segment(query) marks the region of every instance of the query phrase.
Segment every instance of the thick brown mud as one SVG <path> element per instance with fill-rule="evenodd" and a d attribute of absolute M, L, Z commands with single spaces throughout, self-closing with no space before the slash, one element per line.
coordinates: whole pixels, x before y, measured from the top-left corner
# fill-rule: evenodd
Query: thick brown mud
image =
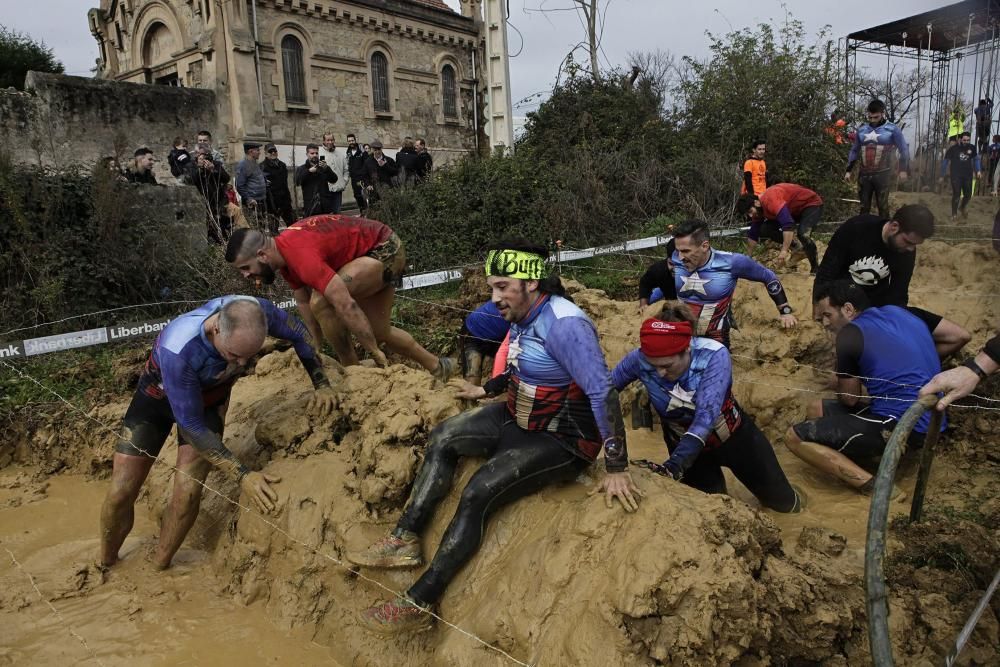
<path fill-rule="evenodd" d="M 326 420 L 306 413 L 310 384 L 290 350 L 263 356 L 254 375 L 237 382 L 227 425 L 227 442 L 247 461 L 279 477 L 279 510 L 264 518 L 238 508 L 238 491 L 214 472 L 201 514 L 173 569 L 156 573 L 145 559 L 173 478 L 169 466 L 154 466 L 123 561 L 106 575 L 88 565 L 96 553 L 97 515 L 107 482 L 45 474 L 49 453 L 65 462 L 63 468 L 101 478 L 114 443 L 111 437 L 52 429 L 22 436 L 15 459 L 32 465 L 0 471 L 0 536 L 62 616 L 56 619 L 4 551 L 0 551 L 0 662 L 42 664 L 188 664 L 503 665 L 513 661 L 475 641 L 470 634 L 526 663 L 542 665 L 869 665 L 862 579 L 867 500 L 800 463 L 782 444 L 784 432 L 825 389 L 831 363 L 830 339 L 808 316 L 809 275 L 795 271 L 782 276 L 790 298 L 803 318 L 796 330 L 780 331 L 775 310 L 761 285 L 743 285 L 738 292 L 733 350 L 737 398 L 771 439 L 787 476 L 807 494 L 807 511 L 793 517 L 766 511 L 731 477 L 729 496 L 708 496 L 640 469 L 632 472 L 645 495 L 638 513 L 629 515 L 588 494 L 599 480 L 599 470 L 497 512 L 485 531 L 482 549 L 449 587 L 438 612 L 462 632 L 438 622 L 432 631 L 389 641 L 361 630 L 356 615 L 366 606 L 408 587 L 419 572 L 353 572 L 343 565 L 344 554 L 386 534 L 400 513 L 431 427 L 464 407 L 428 374 L 402 366 L 380 369 L 357 367 L 333 374 L 340 408 Z M 898 665 L 938 664 L 1000 561 L 1000 459 L 994 411 L 957 411 L 932 475 L 927 522 L 891 529 L 889 571 L 892 632 Z M 911 302 L 947 316 L 973 331 L 976 350 L 999 320 L 997 273 L 962 270 L 997 261 L 986 243 L 926 243 L 920 250 Z M 635 306 L 577 286 L 573 298 L 594 317 L 611 365 L 636 344 L 640 316 Z M 975 632 L 959 664 L 999 664 L 1000 628 L 994 602 Z M 453 493 L 441 506 L 424 540 L 424 555 L 431 556 L 477 461 L 461 464 Z M 629 431 L 631 456 L 662 461 L 666 454 L 659 431 Z M 113 427 L 124 407 L 123 403 L 95 408 L 94 414 Z M 912 494 L 916 460 L 906 457 L 900 484 Z M 172 464 L 177 447 L 171 442 L 162 457 Z M 891 514 L 905 516 L 909 504 L 896 503 Z M 86 639 L 92 654 L 69 631 Z"/>

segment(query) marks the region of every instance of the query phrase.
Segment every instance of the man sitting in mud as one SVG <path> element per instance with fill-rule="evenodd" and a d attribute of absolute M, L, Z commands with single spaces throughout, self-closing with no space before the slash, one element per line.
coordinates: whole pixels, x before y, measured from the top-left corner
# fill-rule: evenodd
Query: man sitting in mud
<path fill-rule="evenodd" d="M 870 494 L 874 486 L 874 477 L 857 463 L 880 456 L 896 423 L 918 395 L 918 389 L 939 372 L 941 367 L 929 329 L 921 319 L 906 309 L 896 306 L 871 307 L 865 291 L 849 279 L 823 284 L 814 294 L 817 318 L 827 330 L 835 334 L 837 389 L 837 399 L 812 402 L 807 411 L 808 420 L 789 427 L 785 443 L 791 451 L 806 462 L 838 478 L 863 494 Z M 921 447 L 930 422 L 930 414 L 924 414 L 908 439 L 911 446 Z M 867 391 L 868 397 L 862 395 L 862 385 Z M 942 431 L 947 424 L 942 419 Z"/>
<path fill-rule="evenodd" d="M 494 304 L 511 325 L 507 372 L 478 387 L 463 382 L 459 398 L 476 399 L 506 393 L 508 401 L 490 403 L 446 420 L 433 430 L 405 510 L 392 533 L 365 550 L 346 555 L 353 564 L 383 568 L 414 568 L 423 563 L 420 539 L 440 501 L 449 493 L 460 457 L 487 458 L 465 487 L 454 516 L 428 568 L 404 596 L 364 610 L 360 621 L 369 629 L 384 635 L 429 628 L 431 617 L 424 612 L 439 601 L 450 581 L 480 547 L 487 518 L 501 507 L 556 483 L 571 481 L 588 468 L 603 449 L 607 473 L 595 491 L 604 491 L 609 507 L 615 496 L 629 512 L 637 509 L 638 492 L 630 477 L 618 394 L 612 388 L 595 327 L 585 313 L 565 297 L 559 277 L 546 277 L 546 249 L 519 240 L 500 243 L 487 256 L 486 270 Z"/>
<path fill-rule="evenodd" d="M 438 358 L 419 345 L 410 334 L 390 324 L 396 288 L 401 285 L 406 262 L 406 254 L 401 240 L 389 227 L 376 220 L 338 215 L 318 215 L 298 221 L 273 238 L 251 229 L 241 229 L 234 232 L 227 246 L 226 260 L 237 268 L 244 277 L 260 278 L 266 284 L 272 284 L 278 271 L 293 290 L 299 312 L 309 331 L 318 342 L 326 337 L 344 366 L 358 364 L 351 333 L 380 367 L 388 361 L 378 345 L 383 342 L 391 351 L 411 359 L 442 380 L 448 380 L 454 368 L 454 360 L 444 357 Z"/>
<path fill-rule="evenodd" d="M 640 328 L 640 348 L 629 352 L 611 372 L 612 385 L 620 391 L 637 379 L 642 383 L 663 425 L 663 437 L 671 455 L 662 465 L 651 464 L 653 470 L 707 493 L 725 493 L 727 488 L 721 467 L 728 467 L 764 506 L 779 512 L 798 512 L 801 508 L 800 498 L 788 481 L 767 438 L 736 402 L 732 394 L 732 365 L 728 350 L 719 342 L 704 337 L 693 337 L 694 319 L 686 305 L 678 302 L 664 302 L 658 315 L 645 320 Z"/>
<path fill-rule="evenodd" d="M 708 224 L 700 220 L 687 220 L 678 225 L 674 231 L 676 248 L 670 259 L 677 296 L 690 307 L 696 319 L 694 335 L 710 337 L 729 348 L 730 308 L 732 299 L 738 280 L 744 278 L 764 284 L 770 297 L 778 309 L 782 328 L 793 328 L 797 322 L 782 285 L 773 271 L 761 265 L 746 255 L 716 250 L 710 246 Z"/>
<path fill-rule="evenodd" d="M 110 566 L 117 562 L 121 546 L 133 526 L 135 500 L 173 425 L 178 424 L 178 449 L 173 494 L 162 519 L 160 537 L 153 561 L 158 570 L 167 568 L 197 517 L 204 480 L 212 464 L 231 477 L 262 513 L 272 511 L 277 495 L 270 485 L 279 479 L 249 470 L 221 441 L 231 387 L 261 348 L 267 335 L 289 340 L 317 390 L 308 408 L 327 415 L 335 406 L 335 397 L 303 325 L 267 300 L 244 296 L 227 296 L 211 300 L 199 308 L 173 320 L 160 332 L 123 420 L 124 434 L 114 453 L 111 486 L 101 512 L 101 565 Z"/>
<path fill-rule="evenodd" d="M 459 337 L 459 344 L 462 373 L 465 380 L 474 385 L 481 385 L 484 361 L 488 359 L 495 359 L 499 349 L 508 334 L 510 324 L 500 313 L 495 303 L 488 301 L 466 316 Z"/>
<path fill-rule="evenodd" d="M 860 215 L 849 219 L 839 226 L 831 238 L 817 272 L 813 292 L 813 302 L 817 301 L 816 295 L 823 286 L 835 281 L 849 279 L 864 290 L 871 305 L 878 307 L 889 305 L 908 307 L 909 298 L 908 291 L 915 265 L 916 247 L 934 235 L 934 214 L 925 206 L 918 204 L 901 206 L 889 220 L 872 215 Z M 962 348 L 971 338 L 970 334 L 957 324 L 937 315 L 921 309 L 910 307 L 912 312 L 928 323 L 939 355 L 942 359 Z"/>

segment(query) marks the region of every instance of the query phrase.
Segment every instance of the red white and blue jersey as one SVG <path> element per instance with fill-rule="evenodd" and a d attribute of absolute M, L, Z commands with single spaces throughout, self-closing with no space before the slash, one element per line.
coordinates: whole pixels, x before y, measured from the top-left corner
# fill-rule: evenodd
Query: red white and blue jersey
<path fill-rule="evenodd" d="M 670 258 L 678 298 L 687 304 L 696 318 L 694 334 L 698 336 L 707 336 L 722 343 L 728 347 L 730 326 L 728 316 L 738 279 L 742 278 L 763 283 L 772 299 L 783 294 L 783 288 L 775 273 L 745 255 L 712 249 L 706 263 L 692 271 L 687 271 L 676 250 Z"/>
<path fill-rule="evenodd" d="M 509 350 L 507 360 L 510 377 L 507 389 L 507 408 L 522 430 L 557 432 L 572 441 L 577 451 L 587 459 L 594 460 L 602 447 L 615 434 L 605 405 L 610 388 L 609 374 L 594 325 L 583 311 L 570 301 L 556 295 L 543 295 L 524 319 L 511 325 Z M 618 452 L 606 452 L 606 457 L 610 459 Z"/>
<path fill-rule="evenodd" d="M 743 422 L 742 413 L 732 394 L 732 371 L 730 354 L 722 344 L 709 339 L 696 337 L 691 340 L 691 363 L 687 371 L 674 382 L 661 377 L 639 349 L 629 352 L 612 371 L 612 383 L 619 391 L 635 380 L 641 381 L 648 393 L 651 405 L 660 416 L 665 430 L 669 430 L 670 440 L 675 443 L 688 432 L 700 439 L 709 450 L 727 441 Z"/>
<path fill-rule="evenodd" d="M 860 173 L 880 172 L 892 168 L 892 155 L 898 152 L 899 168 L 905 171 L 909 160 L 909 152 L 908 145 L 900 129 L 893 123 L 885 121 L 876 126 L 866 123 L 858 127 L 848 158 L 848 171 L 856 160 L 860 160 Z"/>
<path fill-rule="evenodd" d="M 262 306 L 266 318 L 268 335 L 291 341 L 298 356 L 307 367 L 320 367 L 305 327 L 300 321 L 265 299 L 246 296 L 231 295 L 213 299 L 202 306 L 176 318 L 161 331 L 154 344 L 152 352 L 139 379 L 138 390 L 153 398 L 168 400 L 177 424 L 191 434 L 200 434 L 206 430 L 204 423 L 204 408 L 225 401 L 232 383 L 246 370 L 244 366 L 229 362 L 220 355 L 204 331 L 204 321 L 219 311 L 225 304 L 235 300 L 255 300 Z"/>

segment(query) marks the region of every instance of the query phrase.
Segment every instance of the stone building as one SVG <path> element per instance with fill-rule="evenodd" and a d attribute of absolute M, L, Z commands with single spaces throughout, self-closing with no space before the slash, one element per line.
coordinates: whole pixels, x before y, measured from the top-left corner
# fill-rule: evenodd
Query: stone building
<path fill-rule="evenodd" d="M 100 8 L 88 12 L 90 28 L 100 47 L 99 77 L 120 81 L 211 89 L 216 94 L 217 126 L 211 128 L 218 144 L 227 145 L 230 159 L 238 157 L 244 139 L 275 141 L 288 161 L 300 162 L 303 154 L 291 155 L 291 147 L 319 140 L 323 131 L 333 131 L 340 147 L 346 134 L 353 131 L 363 143 L 378 138 L 389 148 L 398 147 L 404 136 L 425 137 L 437 163 L 492 145 L 510 145 L 509 135 L 489 138 L 481 122 L 483 106 L 493 99 L 500 113 L 505 94 L 508 118 L 510 101 L 505 75 L 495 63 L 499 48 L 506 68 L 506 34 L 501 43 L 489 45 L 491 28 L 482 20 L 480 0 L 462 0 L 462 13 L 455 12 L 441 0 L 101 0 Z M 193 142 L 196 127 L 180 128 Z"/>

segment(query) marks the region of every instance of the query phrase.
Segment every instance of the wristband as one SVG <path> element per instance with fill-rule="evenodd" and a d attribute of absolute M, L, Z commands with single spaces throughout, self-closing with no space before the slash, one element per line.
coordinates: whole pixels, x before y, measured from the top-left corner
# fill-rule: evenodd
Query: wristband
<path fill-rule="evenodd" d="M 977 364 L 974 358 L 971 358 L 967 360 L 961 365 L 973 371 L 981 380 L 987 378 L 988 374 Z"/>
<path fill-rule="evenodd" d="M 792 315 L 793 311 L 790 305 L 786 304 L 779 308 L 780 315 Z"/>

